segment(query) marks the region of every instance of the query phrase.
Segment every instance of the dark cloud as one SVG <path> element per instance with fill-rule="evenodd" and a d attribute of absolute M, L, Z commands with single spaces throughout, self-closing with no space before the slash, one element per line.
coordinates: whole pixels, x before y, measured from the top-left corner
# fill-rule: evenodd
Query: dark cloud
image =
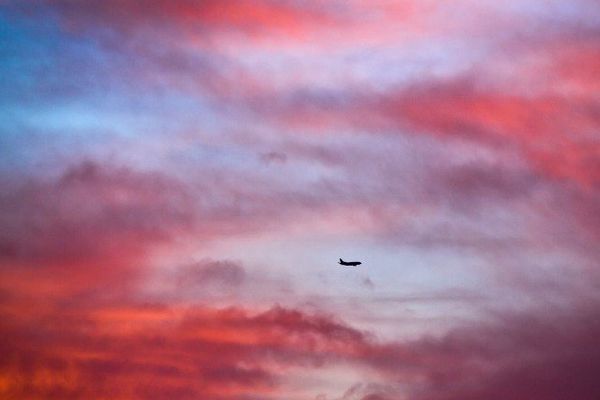
<path fill-rule="evenodd" d="M 127 259 L 139 253 L 150 244 L 168 241 L 177 232 L 191 229 L 195 219 L 191 205 L 191 199 L 181 183 L 156 173 L 137 172 L 127 168 L 110 168 L 91 162 L 86 162 L 69 168 L 57 179 L 23 178 L 22 182 L 7 188 L 0 197 L 0 219 L 4 228 L 0 236 L 2 254 L 6 262 L 20 264 L 67 265 L 75 263 L 92 264 L 117 259 Z"/>
<path fill-rule="evenodd" d="M 375 285 L 368 275 L 367 277 L 364 277 L 361 282 L 362 286 L 363 286 L 369 289 L 374 289 L 375 287 Z"/>
<path fill-rule="evenodd" d="M 572 398 L 592 399 L 600 388 L 594 377 L 600 369 L 600 355 L 593 344 L 600 327 L 595 303 L 578 305 L 575 309 L 539 309 L 539 313 L 514 315 L 503 318 L 500 324 L 486 328 L 477 328 L 448 335 L 443 341 L 423 346 L 449 357 L 440 363 L 438 371 L 431 371 L 430 382 L 425 393 L 418 395 L 417 399 L 501 399 L 521 397 L 529 397 L 552 400 Z"/>
<path fill-rule="evenodd" d="M 221 286 L 239 286 L 246 280 L 246 271 L 240 263 L 228 260 L 217 260 L 205 259 L 180 268 L 178 272 L 179 277 L 178 280 L 180 286 L 214 285 Z"/>
<path fill-rule="evenodd" d="M 285 153 L 272 151 L 272 152 L 263 153 L 260 155 L 260 159 L 267 164 L 282 164 L 286 162 L 288 157 Z"/>

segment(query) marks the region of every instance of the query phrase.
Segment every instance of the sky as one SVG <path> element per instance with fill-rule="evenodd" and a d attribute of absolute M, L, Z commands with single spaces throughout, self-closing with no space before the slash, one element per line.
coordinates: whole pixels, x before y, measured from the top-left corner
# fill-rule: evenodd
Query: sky
<path fill-rule="evenodd" d="M 0 399 L 419 400 L 596 400 L 600 388 L 600 4 L 593 0 L 145 0 L 0 0 Z M 355 269 L 337 265 L 338 258 L 364 263 Z"/>

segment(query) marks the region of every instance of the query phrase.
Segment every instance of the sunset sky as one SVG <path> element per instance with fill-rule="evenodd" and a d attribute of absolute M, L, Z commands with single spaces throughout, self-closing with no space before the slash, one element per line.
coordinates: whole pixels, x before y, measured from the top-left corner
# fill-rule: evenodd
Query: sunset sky
<path fill-rule="evenodd" d="M 600 391 L 600 3 L 596 0 L 101 0 L 0 0 L 0 399 L 205 400 L 598 400 Z M 363 261 L 356 269 L 337 265 L 338 258 Z"/>

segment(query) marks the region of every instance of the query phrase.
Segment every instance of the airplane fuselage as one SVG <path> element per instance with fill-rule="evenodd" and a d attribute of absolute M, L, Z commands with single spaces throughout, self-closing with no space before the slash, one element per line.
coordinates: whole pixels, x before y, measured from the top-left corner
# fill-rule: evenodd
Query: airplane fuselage
<path fill-rule="evenodd" d="M 350 262 L 346 262 L 341 259 L 340 259 L 338 263 L 339 264 L 345 266 L 357 266 L 363 264 L 360 262 L 356 261 Z"/>

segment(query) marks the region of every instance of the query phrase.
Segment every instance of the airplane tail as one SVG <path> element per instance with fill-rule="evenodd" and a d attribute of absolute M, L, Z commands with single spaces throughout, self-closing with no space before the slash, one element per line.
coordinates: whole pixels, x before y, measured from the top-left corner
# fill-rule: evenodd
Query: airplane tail
<path fill-rule="evenodd" d="M 339 263 L 343 263 L 344 262 L 340 257 L 339 262 Z"/>

